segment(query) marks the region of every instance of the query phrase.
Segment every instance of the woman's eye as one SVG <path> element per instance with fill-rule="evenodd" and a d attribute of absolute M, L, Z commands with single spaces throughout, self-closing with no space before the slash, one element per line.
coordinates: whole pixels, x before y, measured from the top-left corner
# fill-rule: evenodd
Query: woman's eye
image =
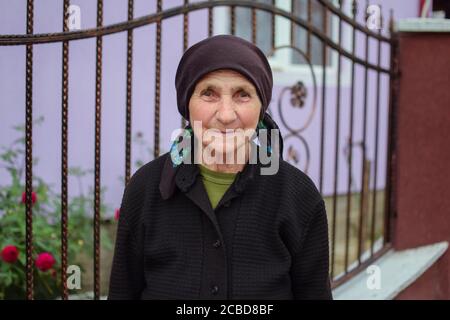
<path fill-rule="evenodd" d="M 202 93 L 202 95 L 209 97 L 211 97 L 213 94 L 212 90 L 206 89 L 208 90 L 204 90 Z"/>
<path fill-rule="evenodd" d="M 250 96 L 247 92 L 243 91 L 240 91 L 239 96 L 239 97 L 244 98 L 249 98 Z"/>

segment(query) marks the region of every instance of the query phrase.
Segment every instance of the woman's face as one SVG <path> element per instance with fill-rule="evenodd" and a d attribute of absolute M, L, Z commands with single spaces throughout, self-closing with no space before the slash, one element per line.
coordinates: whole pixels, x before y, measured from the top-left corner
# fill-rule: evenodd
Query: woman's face
<path fill-rule="evenodd" d="M 196 137 L 202 136 L 202 141 L 203 147 L 207 146 L 217 152 L 224 154 L 233 152 L 242 147 L 243 143 L 249 144 L 247 139 L 235 139 L 234 135 L 224 133 L 240 129 L 239 132 L 256 129 L 261 109 L 261 102 L 257 93 L 255 86 L 245 77 L 236 71 L 223 69 L 206 74 L 197 84 L 189 102 L 190 123 L 191 123 Z M 195 121 L 200 121 L 202 126 L 195 126 Z"/>

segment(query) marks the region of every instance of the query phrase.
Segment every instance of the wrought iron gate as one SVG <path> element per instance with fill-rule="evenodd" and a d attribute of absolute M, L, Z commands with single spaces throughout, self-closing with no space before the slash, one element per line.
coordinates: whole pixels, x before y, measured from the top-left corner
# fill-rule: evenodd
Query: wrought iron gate
<path fill-rule="evenodd" d="M 33 30 L 34 0 L 27 0 L 26 34 L 16 35 L 0 35 L 0 46 L 26 46 L 26 155 L 26 299 L 33 299 L 33 263 L 32 259 L 33 243 L 32 179 L 33 175 L 32 151 L 33 86 L 33 48 L 40 44 L 56 42 L 62 44 L 62 49 L 61 154 L 61 215 L 61 270 L 66 270 L 67 264 L 68 196 L 68 125 L 69 51 L 71 41 L 96 38 L 95 116 L 95 159 L 94 252 L 94 298 L 100 299 L 100 165 L 102 93 L 102 59 L 103 37 L 113 34 L 127 32 L 127 43 L 126 78 L 124 84 L 126 88 L 125 175 L 127 184 L 130 178 L 132 116 L 133 32 L 136 28 L 152 24 L 156 25 L 155 59 L 154 136 L 154 157 L 160 155 L 160 96 L 162 41 L 162 20 L 183 15 L 182 41 L 184 50 L 188 49 L 189 24 L 189 13 L 206 9 L 208 17 L 207 31 L 209 36 L 214 35 L 214 10 L 219 7 L 229 9 L 229 34 L 236 34 L 239 21 L 237 11 L 243 8 L 251 12 L 251 41 L 257 44 L 258 30 L 257 12 L 264 12 L 271 17 L 264 23 L 269 26 L 270 34 L 264 35 L 270 39 L 270 47 L 266 52 L 269 57 L 273 57 L 282 49 L 292 50 L 311 72 L 313 98 L 310 107 L 312 111 L 304 125 L 294 129 L 286 120 L 283 109 L 285 96 L 291 94 L 291 107 L 303 108 L 308 94 L 307 86 L 299 79 L 293 79 L 292 85 L 281 88 L 279 97 L 275 99 L 286 140 L 292 137 L 300 139 L 306 151 L 300 155 L 306 159 L 303 169 L 307 172 L 311 159 L 309 144 L 303 134 L 320 109 L 318 138 L 320 142 L 318 184 L 322 192 L 326 176 L 324 168 L 326 160 L 327 112 L 334 111 L 334 157 L 332 161 L 332 193 L 330 197 L 331 209 L 327 208 L 330 214 L 331 252 L 331 271 L 334 287 L 340 284 L 369 264 L 390 247 L 393 200 L 393 164 L 395 159 L 394 130 L 393 124 L 396 92 L 396 40 L 392 27 L 392 15 L 390 23 L 391 36 L 383 36 L 380 29 L 376 32 L 357 22 L 357 0 L 338 1 L 337 5 L 331 1 L 323 0 L 285 1 L 290 3 L 290 10 L 280 8 L 275 0 L 268 1 L 216 0 L 191 3 L 184 0 L 184 5 L 163 10 L 163 0 L 157 0 L 157 12 L 138 18 L 134 18 L 134 0 L 128 0 L 128 20 L 111 25 L 103 25 L 103 0 L 97 0 L 97 28 L 70 31 L 66 23 L 70 1 L 65 0 L 61 17 L 63 31 L 59 33 L 35 34 Z M 389 77 L 389 114 L 387 118 L 387 143 L 381 145 L 387 158 L 384 204 L 382 215 L 382 247 L 376 247 L 375 231 L 377 206 L 377 186 L 380 126 L 380 98 L 381 74 Z M 350 113 L 349 124 L 350 130 L 345 155 L 348 161 L 346 203 L 346 209 L 338 212 L 338 193 L 339 162 L 342 158 L 341 152 L 341 109 L 348 106 Z M 368 136 L 367 115 L 369 70 L 376 75 L 375 96 L 376 113 L 373 136 L 375 140 L 373 186 L 369 183 L 371 171 L 367 151 Z M 350 253 L 351 190 L 354 170 L 361 172 L 358 213 L 356 260 L 352 265 Z M 332 54 L 336 55 L 336 97 L 333 104 L 326 101 L 327 84 L 330 80 L 326 66 L 330 64 Z M 343 104 L 341 97 L 342 64 L 343 58 L 351 64 L 349 87 L 351 94 L 349 101 Z M 281 17 L 290 23 L 290 40 L 288 44 L 277 45 L 276 17 Z M 355 90 L 355 65 L 364 69 L 363 91 L 364 103 L 356 105 L 354 100 Z M 336 276 L 337 244 L 336 233 L 338 227 L 345 230 L 342 273 Z M 360 142 L 354 142 L 354 111 L 356 107 L 363 112 L 363 136 Z M 363 224 L 370 221 L 370 234 L 365 236 L 370 240 L 369 256 L 364 259 Z M 356 31 L 364 36 L 364 58 L 355 55 Z M 390 51 L 390 64 L 388 68 L 381 66 L 381 44 L 389 45 Z M 351 51 L 342 45 L 343 24 L 350 28 Z M 369 40 L 376 41 L 377 63 L 369 62 Z M 296 45 L 296 33 L 301 29 L 306 35 L 306 50 Z M 353 166 L 353 145 L 361 147 L 362 161 L 357 166 Z M 61 272 L 62 297 L 67 300 L 66 272 Z M 337 40 L 330 35 L 328 22 L 337 20 Z M 313 14 L 319 10 L 322 17 L 323 28 L 318 27 L 313 20 Z M 290 148 L 288 158 L 293 162 L 300 156 L 294 148 Z M 306 18 L 299 15 L 297 5 L 304 4 Z M 351 15 L 346 14 L 342 9 L 345 3 L 351 4 Z M 313 39 L 321 44 L 313 48 Z M 368 204 L 370 193 L 372 197 L 371 209 Z M 339 224 L 338 215 L 346 218 Z M 314 52 L 320 52 L 320 59 L 314 56 Z M 317 83 L 320 79 L 321 88 Z"/>

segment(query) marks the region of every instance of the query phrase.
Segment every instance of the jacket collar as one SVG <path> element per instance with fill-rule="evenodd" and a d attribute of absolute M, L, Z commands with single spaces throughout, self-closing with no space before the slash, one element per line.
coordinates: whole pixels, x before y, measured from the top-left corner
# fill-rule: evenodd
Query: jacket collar
<path fill-rule="evenodd" d="M 160 179 L 160 183 L 159 187 L 162 198 L 165 200 L 169 199 L 175 192 L 177 188 L 183 192 L 187 192 L 194 184 L 200 172 L 197 164 L 190 164 L 182 163 L 178 166 L 174 168 L 170 154 L 168 154 L 164 164 Z M 237 173 L 235 180 L 232 185 L 237 194 L 243 193 L 248 183 L 258 174 L 260 165 L 259 162 L 254 164 L 247 163 L 242 170 Z"/>

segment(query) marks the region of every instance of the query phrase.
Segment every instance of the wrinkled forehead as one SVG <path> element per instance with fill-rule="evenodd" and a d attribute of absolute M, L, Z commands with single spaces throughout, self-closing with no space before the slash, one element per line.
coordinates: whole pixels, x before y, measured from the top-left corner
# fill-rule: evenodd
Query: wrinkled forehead
<path fill-rule="evenodd" d="M 242 88 L 246 89 L 250 91 L 256 91 L 256 89 L 252 82 L 243 75 L 235 70 L 229 69 L 222 69 L 210 72 L 205 75 L 197 82 L 196 87 L 202 87 L 209 86 L 218 88 L 229 89 L 227 88 L 233 89 Z"/>

